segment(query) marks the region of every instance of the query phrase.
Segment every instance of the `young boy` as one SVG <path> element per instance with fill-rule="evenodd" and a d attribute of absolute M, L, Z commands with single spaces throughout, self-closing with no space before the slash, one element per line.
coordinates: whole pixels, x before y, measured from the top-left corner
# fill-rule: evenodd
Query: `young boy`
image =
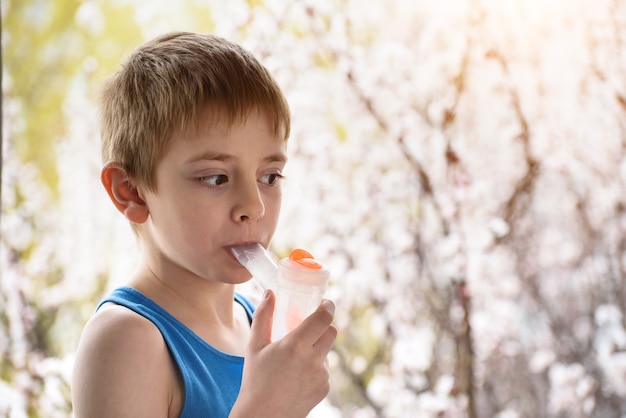
<path fill-rule="evenodd" d="M 290 125 L 289 109 L 282 92 L 265 68 L 242 47 L 211 35 L 171 33 L 146 43 L 135 51 L 121 70 L 105 84 L 102 97 L 102 129 L 104 166 L 100 176 L 113 204 L 131 223 L 142 245 L 142 257 L 127 286 L 117 289 L 104 300 L 84 330 L 77 352 L 72 388 L 75 417 L 282 417 L 305 417 L 329 392 L 329 375 L 324 362 L 337 334 L 332 324 L 334 305 L 328 299 L 293 332 L 272 344 L 271 325 L 275 299 L 271 291 L 266 292 L 256 312 L 249 301 L 235 292 L 235 285 L 248 281 L 251 275 L 236 261 L 230 250 L 231 246 L 258 242 L 267 248 L 275 231 L 281 202 L 281 174 L 287 161 L 286 146 Z"/>

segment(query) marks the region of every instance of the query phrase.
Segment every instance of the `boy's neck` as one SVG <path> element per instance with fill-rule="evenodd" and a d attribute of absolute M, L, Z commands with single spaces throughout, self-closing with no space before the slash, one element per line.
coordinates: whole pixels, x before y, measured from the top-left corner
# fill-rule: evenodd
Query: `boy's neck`
<path fill-rule="evenodd" d="M 149 272 L 139 269 L 128 284 L 142 293 L 160 306 L 191 330 L 208 344 L 221 351 L 232 355 L 243 356 L 250 332 L 250 324 L 245 310 L 238 304 L 234 302 L 234 285 L 219 283 L 201 282 L 192 284 L 177 281 L 174 285 L 166 280 L 162 280 Z"/>
<path fill-rule="evenodd" d="M 175 276 L 157 272 L 142 264 L 130 280 L 129 285 L 144 294 L 183 323 L 191 322 L 196 318 L 201 318 L 205 324 L 212 324 L 228 327 L 234 324 L 233 306 L 234 302 L 234 285 L 205 281 L 197 277 L 185 279 L 179 275 Z M 171 279 L 176 276 L 176 280 Z"/>

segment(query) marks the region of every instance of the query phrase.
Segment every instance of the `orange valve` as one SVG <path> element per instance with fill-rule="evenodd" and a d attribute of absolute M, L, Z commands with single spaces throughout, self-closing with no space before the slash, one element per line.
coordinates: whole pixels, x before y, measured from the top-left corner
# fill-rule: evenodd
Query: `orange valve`
<path fill-rule="evenodd" d="M 312 255 L 308 252 L 302 249 L 295 249 L 289 254 L 289 259 L 299 264 L 304 267 L 309 269 L 318 270 L 322 269 L 322 264 L 316 261 Z"/>

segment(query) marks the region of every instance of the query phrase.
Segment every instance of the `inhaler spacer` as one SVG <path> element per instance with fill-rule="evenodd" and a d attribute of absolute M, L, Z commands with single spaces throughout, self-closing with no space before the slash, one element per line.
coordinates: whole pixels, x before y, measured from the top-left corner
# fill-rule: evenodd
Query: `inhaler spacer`
<path fill-rule="evenodd" d="M 237 259 L 265 289 L 271 289 L 276 294 L 276 302 L 273 321 L 272 340 L 278 340 L 298 326 L 306 317 L 315 311 L 320 304 L 326 290 L 329 277 L 329 270 L 305 250 L 297 249 L 291 252 L 290 256 L 279 261 L 277 267 L 260 244 L 232 247 L 232 251 Z"/>

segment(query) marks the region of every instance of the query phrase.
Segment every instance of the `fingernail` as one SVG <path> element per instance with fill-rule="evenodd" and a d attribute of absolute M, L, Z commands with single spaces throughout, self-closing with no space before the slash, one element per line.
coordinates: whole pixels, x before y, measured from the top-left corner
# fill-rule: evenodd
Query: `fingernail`
<path fill-rule="evenodd" d="M 329 312 L 334 315 L 335 310 L 335 306 L 333 302 L 327 299 L 324 299 L 322 302 L 323 307 Z"/>
<path fill-rule="evenodd" d="M 264 301 L 268 299 L 269 297 L 269 290 L 265 290 L 263 294 L 262 299 Z"/>

